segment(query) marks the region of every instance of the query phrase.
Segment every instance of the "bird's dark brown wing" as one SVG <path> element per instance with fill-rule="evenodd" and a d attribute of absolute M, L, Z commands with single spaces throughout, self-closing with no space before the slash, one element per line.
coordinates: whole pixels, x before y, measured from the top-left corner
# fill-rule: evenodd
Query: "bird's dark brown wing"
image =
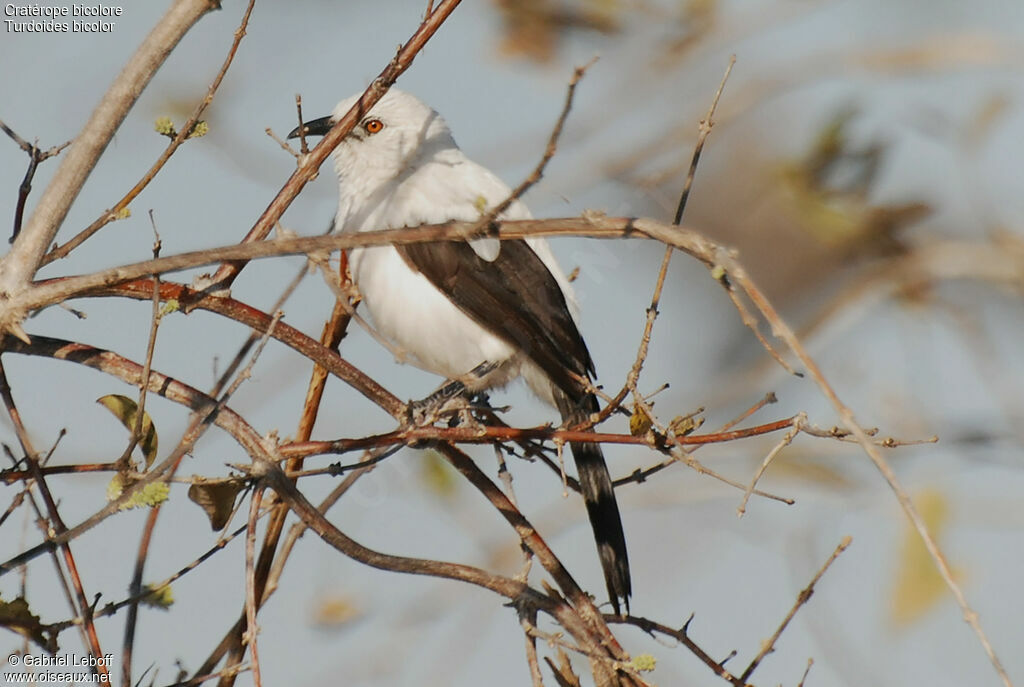
<path fill-rule="evenodd" d="M 396 245 L 396 249 L 410 267 L 423 275 L 465 313 L 488 330 L 518 347 L 545 372 L 556 388 L 552 394 L 563 419 L 571 425 L 583 424 L 598 410 L 598 401 L 574 375 L 584 377 L 595 372 L 592 360 L 567 306 L 564 295 L 552 274 L 524 240 L 502 241 L 498 257 L 493 261 L 483 260 L 466 242 L 443 242 Z M 615 613 L 619 612 L 621 599 L 628 609 L 631 584 L 625 536 L 611 478 L 599 443 L 574 442 L 570 445 L 576 464 L 582 493 L 594 533 L 610 599 Z"/>
<path fill-rule="evenodd" d="M 581 398 L 583 387 L 570 373 L 581 376 L 594 375 L 594 367 L 586 346 L 571 315 L 560 287 L 543 262 L 524 240 L 503 241 L 497 258 L 493 261 L 485 261 L 464 241 L 451 241 L 395 245 L 396 249 L 410 267 L 422 274 L 466 314 L 488 330 L 519 348 L 549 376 L 573 401 Z"/>

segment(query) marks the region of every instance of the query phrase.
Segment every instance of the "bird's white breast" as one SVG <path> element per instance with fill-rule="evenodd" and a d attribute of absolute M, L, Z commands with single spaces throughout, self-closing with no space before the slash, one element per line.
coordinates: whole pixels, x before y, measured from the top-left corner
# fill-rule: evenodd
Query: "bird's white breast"
<path fill-rule="evenodd" d="M 517 348 L 482 327 L 464 313 L 422 275 L 411 268 L 391 245 L 353 250 L 350 254 L 350 270 L 377 331 L 398 347 L 409 362 L 447 378 L 467 380 L 466 375 L 483 362 L 505 364 L 474 387 L 481 388 L 504 384 L 522 373 L 541 396 L 550 402 L 549 385 L 533 364 L 525 361 Z M 487 169 L 468 159 L 458 148 L 450 147 L 418 160 L 383 185 L 370 168 L 353 169 L 359 158 L 344 157 L 336 164 L 342 187 L 336 226 L 341 231 L 369 231 L 451 221 L 476 221 L 488 209 L 504 201 L 511 192 L 507 185 Z M 578 314 L 570 285 L 543 238 L 526 240 L 560 285 L 574 319 Z M 471 243 L 481 259 L 494 260 L 500 248 L 496 238 Z M 526 219 L 531 216 L 526 206 L 516 200 L 502 216 L 506 219 Z"/>
<path fill-rule="evenodd" d="M 500 363 L 510 360 L 517 352 L 512 346 L 483 328 L 461 311 L 422 275 L 412 270 L 391 245 L 352 250 L 350 257 L 350 270 L 378 332 L 397 346 L 400 354 L 408 355 L 411 363 L 450 379 L 462 378 L 479 364 L 485 362 Z"/>

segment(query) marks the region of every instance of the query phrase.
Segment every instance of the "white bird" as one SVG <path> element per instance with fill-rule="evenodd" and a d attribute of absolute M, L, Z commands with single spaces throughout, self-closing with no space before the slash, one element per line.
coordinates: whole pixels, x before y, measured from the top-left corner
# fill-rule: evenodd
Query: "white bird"
<path fill-rule="evenodd" d="M 508 240 L 485 239 L 424 243 L 354 249 L 349 252 L 350 273 L 379 333 L 402 350 L 416 366 L 463 383 L 470 392 L 502 386 L 521 376 L 540 398 L 555 407 L 570 426 L 585 422 L 600 406 L 583 381 L 593 378 L 594 366 L 578 328 L 576 303 L 569 282 L 543 239 Z M 334 227 L 346 233 L 478 219 L 510 196 L 510 188 L 489 170 L 465 157 L 440 115 L 413 96 L 392 88 L 371 108 L 332 153 L 339 182 L 339 204 Z M 612 482 L 599 443 L 570 444 L 613 607 L 618 614 L 621 600 L 628 606 L 631 586 L 625 539 Z M 302 124 L 305 135 L 324 135 L 358 100 L 359 94 L 339 102 L 332 115 Z M 528 219 L 532 215 L 518 199 L 502 214 L 501 219 Z M 288 138 L 299 136 L 298 127 Z"/>

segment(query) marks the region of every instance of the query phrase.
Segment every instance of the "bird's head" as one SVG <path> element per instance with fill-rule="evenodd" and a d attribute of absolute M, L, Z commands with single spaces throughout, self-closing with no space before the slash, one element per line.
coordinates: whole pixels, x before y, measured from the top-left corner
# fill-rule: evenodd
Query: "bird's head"
<path fill-rule="evenodd" d="M 358 181 L 361 186 L 386 182 L 398 176 L 411 166 L 426 160 L 442 151 L 455 148 L 455 143 L 447 126 L 439 114 L 414 96 L 392 87 L 367 113 L 358 113 L 357 124 L 332 153 L 339 178 L 342 182 Z M 322 136 L 358 102 L 361 93 L 341 101 L 334 109 L 332 115 L 304 123 L 302 127 L 306 136 Z M 301 129 L 297 128 L 289 134 L 289 138 L 297 138 Z"/>

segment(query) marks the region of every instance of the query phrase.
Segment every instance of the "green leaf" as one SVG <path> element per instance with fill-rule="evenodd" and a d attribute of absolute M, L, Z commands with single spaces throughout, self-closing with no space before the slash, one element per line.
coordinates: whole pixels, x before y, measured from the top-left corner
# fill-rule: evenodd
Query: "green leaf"
<path fill-rule="evenodd" d="M 130 432 L 135 431 L 138 406 L 134 400 L 122 395 L 110 394 L 96 400 L 113 413 Z M 141 427 L 141 434 L 138 444 L 144 455 L 147 470 L 156 458 L 158 447 L 158 436 L 152 421 L 148 413 L 144 412 Z"/>

